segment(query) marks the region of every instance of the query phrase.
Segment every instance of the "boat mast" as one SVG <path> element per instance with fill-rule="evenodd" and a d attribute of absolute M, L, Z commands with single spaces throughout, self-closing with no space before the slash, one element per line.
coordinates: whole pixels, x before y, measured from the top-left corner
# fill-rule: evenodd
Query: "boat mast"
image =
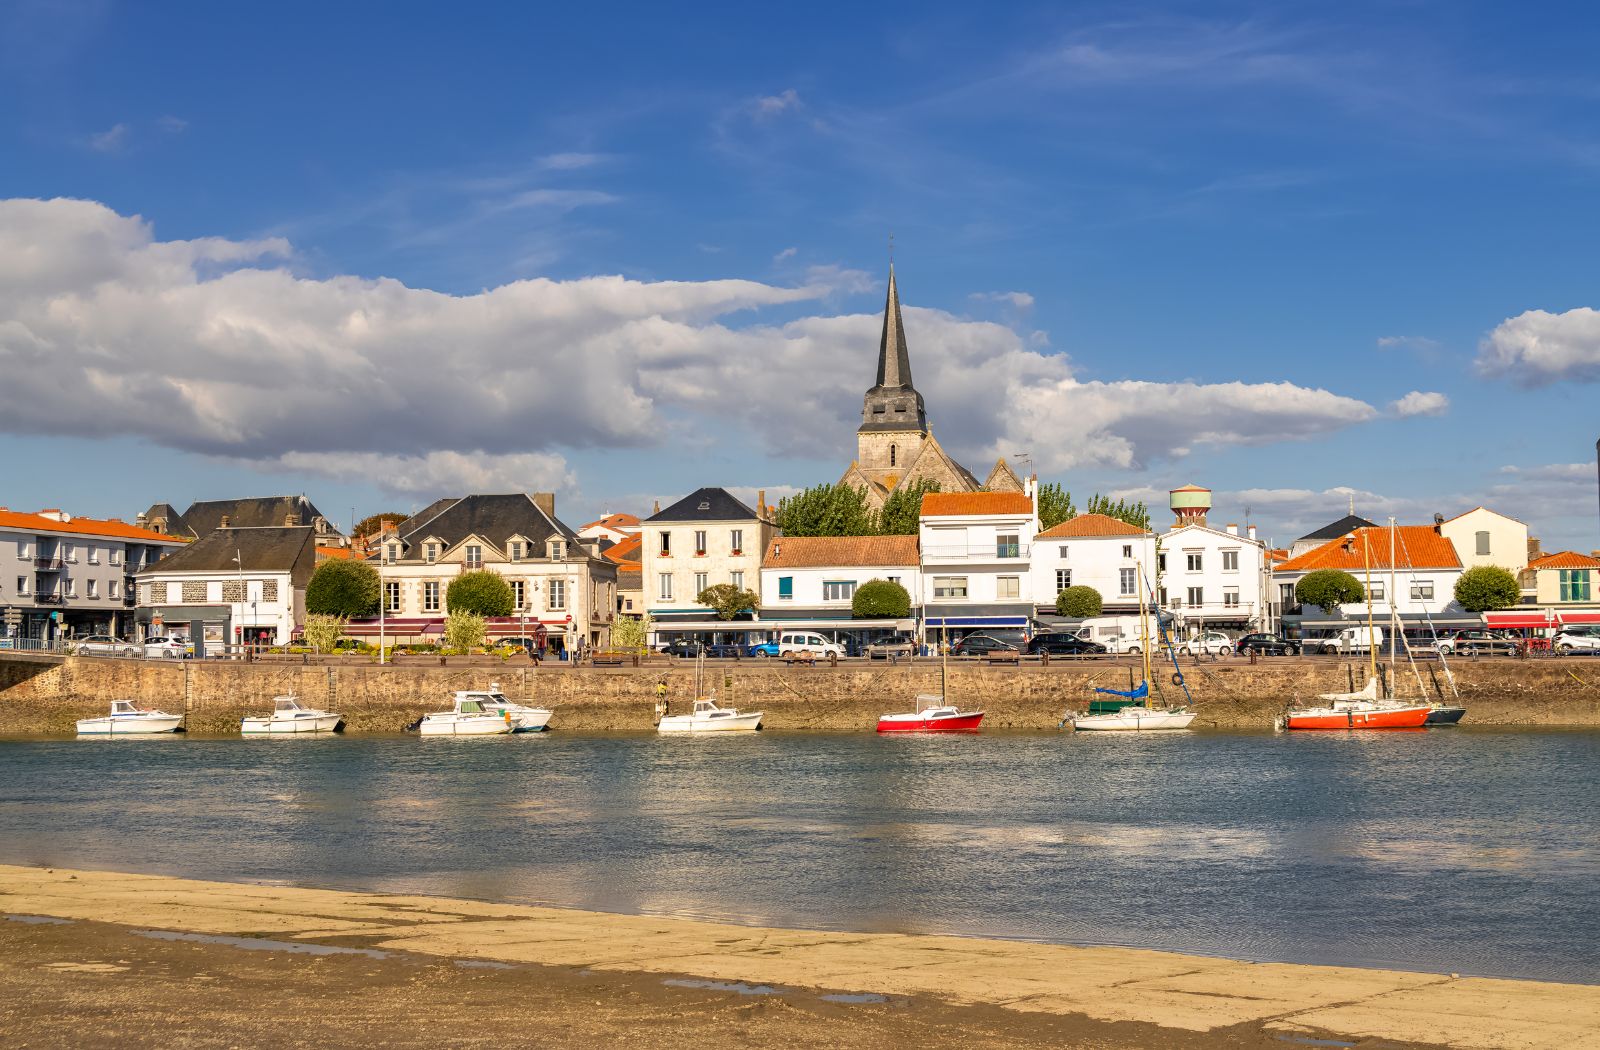
<path fill-rule="evenodd" d="M 1395 547 L 1396 533 L 1396 518 L 1391 516 L 1389 520 L 1389 537 L 1390 541 L 1389 560 L 1389 587 L 1388 602 L 1390 610 L 1389 667 L 1389 694 L 1393 698 L 1397 681 L 1396 674 L 1396 646 L 1400 635 L 1397 602 L 1396 551 Z"/>
<path fill-rule="evenodd" d="M 1144 680 L 1148 688 L 1153 676 L 1150 649 L 1149 623 L 1147 613 L 1148 607 L 1145 594 L 1142 586 L 1143 578 L 1142 563 L 1136 561 L 1136 566 L 1140 576 L 1141 584 L 1139 591 L 1140 615 L 1140 647 L 1142 658 Z"/>
<path fill-rule="evenodd" d="M 1371 591 L 1370 536 L 1366 529 L 1360 529 L 1363 547 L 1368 634 L 1369 678 L 1376 678 L 1377 669 L 1376 652 L 1373 635 L 1373 605 Z"/>

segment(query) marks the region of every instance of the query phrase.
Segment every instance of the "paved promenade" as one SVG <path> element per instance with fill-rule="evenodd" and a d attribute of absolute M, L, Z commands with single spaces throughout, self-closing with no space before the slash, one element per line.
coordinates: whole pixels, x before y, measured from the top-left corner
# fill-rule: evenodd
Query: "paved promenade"
<path fill-rule="evenodd" d="M 287 978 L 316 993 L 318 980 L 356 980 L 346 991 L 358 995 L 361 980 L 329 970 L 298 972 L 336 959 L 358 959 L 371 981 L 396 960 L 480 964 L 540 968 L 542 993 L 552 995 L 580 976 L 592 986 L 570 994 L 635 1001 L 648 986 L 651 1009 L 688 1022 L 708 1009 L 704 1030 L 684 1031 L 684 1043 L 724 1043 L 720 1010 L 730 1002 L 827 1004 L 823 1012 L 773 1014 L 770 1039 L 822 1034 L 846 1010 L 854 1046 L 909 1037 L 1006 1045 L 1130 1046 L 1164 1044 L 1196 1047 L 1294 1045 L 1297 1037 L 1471 1048 L 1569 1048 L 1600 1045 L 1600 987 L 1468 978 L 1394 971 L 1251 963 L 1159 952 L 926 936 L 810 932 L 434 898 L 218 883 L 126 874 L 0 866 L 0 914 L 78 920 L 68 925 L 0 921 L 0 1000 L 31 1001 L 34 1015 L 63 1023 L 50 1009 L 66 1010 L 84 981 L 112 982 L 116 1000 L 159 1012 L 160 1003 L 138 1001 L 164 985 L 139 979 L 139 951 L 206 950 L 208 989 L 225 990 L 230 959 L 273 960 Z M 390 956 L 243 951 L 214 941 L 134 939 L 129 928 L 375 950 Z M 409 1012 L 430 1016 L 429 997 L 407 994 L 382 1015 L 402 1027 Z M 662 978 L 770 986 L 771 995 L 662 983 Z M 192 993 L 173 1000 L 192 1032 L 206 1020 Z M 831 992 L 887 999 L 842 1007 L 822 997 Z M 3 1031 L 23 1019 L 0 1020 L 0 1043 L 28 1033 Z M 938 1017 L 943 1035 L 908 1030 Z M 658 1001 L 661 995 L 688 996 L 675 1012 Z M 572 1002 L 592 1023 L 601 1013 Z M 473 1015 L 489 1027 L 493 1010 Z M 617 1025 L 648 1023 L 619 1015 Z"/>

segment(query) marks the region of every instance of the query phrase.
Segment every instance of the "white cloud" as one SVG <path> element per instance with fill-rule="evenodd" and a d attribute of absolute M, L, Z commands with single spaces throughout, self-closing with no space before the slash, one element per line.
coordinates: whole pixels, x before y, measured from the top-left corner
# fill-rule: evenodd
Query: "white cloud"
<path fill-rule="evenodd" d="M 84 141 L 88 148 L 97 152 L 110 153 L 118 152 L 126 145 L 131 133 L 131 129 L 126 123 L 118 123 L 107 130 L 89 135 Z"/>
<path fill-rule="evenodd" d="M 1376 344 L 1382 348 L 1398 348 L 1420 350 L 1434 350 L 1440 348 L 1441 344 L 1436 340 L 1427 337 L 1419 336 L 1396 335 L 1377 337 Z"/>
<path fill-rule="evenodd" d="M 1397 417 L 1404 418 L 1423 416 L 1442 416 L 1449 410 L 1450 400 L 1445 394 L 1437 392 L 1412 391 L 1390 404 L 1390 409 Z"/>
<path fill-rule="evenodd" d="M 186 130 L 189 125 L 187 120 L 169 114 L 158 118 L 156 122 L 157 128 L 166 134 L 179 134 Z"/>
<path fill-rule="evenodd" d="M 1035 302 L 1034 297 L 1029 293 L 1017 291 L 1005 292 L 979 292 L 971 293 L 970 298 L 975 300 L 1005 303 L 1019 310 L 1024 310 L 1032 308 Z"/>
<path fill-rule="evenodd" d="M 780 263 L 796 256 L 798 252 L 798 247 L 790 246 L 780 251 L 773 256 L 773 260 L 774 264 Z"/>
<path fill-rule="evenodd" d="M 777 95 L 758 98 L 753 105 L 753 112 L 756 117 L 762 119 L 775 117 L 785 112 L 799 109 L 803 105 L 795 89 L 791 88 L 785 90 Z"/>
<path fill-rule="evenodd" d="M 541 169 L 560 171 L 585 169 L 601 163 L 608 159 L 606 154 L 586 152 L 559 152 L 539 157 L 538 165 Z"/>
<path fill-rule="evenodd" d="M 1538 310 L 1530 310 L 1502 322 L 1481 341 L 1477 362 L 1480 372 L 1493 375 L 1506 375 L 1521 385 L 1538 386 L 1560 381 L 1600 381 L 1600 312 L 1585 306 L 1557 314 Z"/>
<path fill-rule="evenodd" d="M 134 437 L 173 449 L 343 477 L 351 470 L 398 491 L 448 491 L 568 477 L 563 450 L 746 442 L 781 456 L 814 456 L 848 462 L 863 391 L 875 365 L 880 318 L 874 314 L 802 317 L 783 323 L 732 327 L 727 318 L 755 309 L 820 300 L 842 292 L 881 291 L 879 282 L 861 271 L 815 266 L 799 289 L 740 280 L 642 282 L 616 277 L 517 281 L 471 295 L 448 295 L 383 279 L 303 276 L 282 265 L 291 248 L 284 241 L 156 241 L 148 224 L 90 201 L 0 200 L 0 429 L 18 433 Z M 1028 448 L 1043 471 L 1083 466 L 1133 467 L 1214 445 L 1259 444 L 1324 435 L 1375 417 L 1372 405 L 1327 391 L 1285 384 L 1081 380 L 1067 357 L 1041 352 L 1009 327 L 907 306 L 905 313 L 915 375 L 944 446 L 973 464 Z"/>

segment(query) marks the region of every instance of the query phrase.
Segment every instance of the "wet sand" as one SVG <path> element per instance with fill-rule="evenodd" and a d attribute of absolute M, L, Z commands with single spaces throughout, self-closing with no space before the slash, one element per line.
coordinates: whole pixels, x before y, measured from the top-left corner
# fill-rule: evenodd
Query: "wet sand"
<path fill-rule="evenodd" d="M 1393 971 L 1251 963 L 1170 953 L 943 937 L 812 932 L 421 897 L 204 882 L 151 876 L 0 866 L 0 976 L 0 1046 L 475 1046 L 479 1045 L 840 1046 L 1275 1047 L 1318 1045 L 1561 1048 L 1600 1046 L 1600 987 L 1466 978 Z M 68 922 L 17 921 L 26 915 Z"/>

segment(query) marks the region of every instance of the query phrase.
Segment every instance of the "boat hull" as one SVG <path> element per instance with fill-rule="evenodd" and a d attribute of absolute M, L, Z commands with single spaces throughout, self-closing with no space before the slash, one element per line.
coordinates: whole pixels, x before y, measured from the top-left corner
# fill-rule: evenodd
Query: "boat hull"
<path fill-rule="evenodd" d="M 1187 729 L 1196 716 L 1196 712 L 1180 711 L 1165 711 L 1124 708 L 1118 712 L 1080 716 L 1071 720 L 1076 731 L 1107 731 L 1116 732 L 1171 731 Z"/>
<path fill-rule="evenodd" d="M 881 716 L 875 729 L 879 733 L 933 733 L 978 732 L 985 712 L 977 711 L 943 715 L 897 714 Z"/>
<path fill-rule="evenodd" d="M 1438 725 L 1455 725 L 1461 721 L 1466 712 L 1464 707 L 1451 706 L 1434 707 L 1429 712 L 1425 725 L 1433 726 Z"/>
<path fill-rule="evenodd" d="M 326 713 L 313 716 L 288 719 L 277 719 L 267 716 L 246 718 L 241 721 L 241 734 L 246 735 L 291 735 L 324 732 L 333 732 L 339 724 L 342 716 L 336 713 Z"/>
<path fill-rule="evenodd" d="M 658 732 L 665 734 L 701 734 L 719 732 L 755 731 L 760 729 L 763 711 L 726 717 L 697 719 L 694 715 L 664 716 L 658 725 Z"/>
<path fill-rule="evenodd" d="M 76 723 L 78 735 L 98 736 L 115 735 L 147 735 L 176 732 L 182 722 L 182 716 L 163 715 L 147 717 L 104 717 L 82 720 Z"/>
<path fill-rule="evenodd" d="M 1284 721 L 1289 730 L 1335 730 L 1419 728 L 1426 724 L 1431 708 L 1424 706 L 1365 710 L 1341 710 L 1319 709 L 1291 710 Z"/>
<path fill-rule="evenodd" d="M 499 716 L 474 716 L 463 718 L 448 718 L 442 719 L 425 717 L 418 727 L 419 734 L 424 737 L 509 735 L 513 730 L 514 724 Z"/>

